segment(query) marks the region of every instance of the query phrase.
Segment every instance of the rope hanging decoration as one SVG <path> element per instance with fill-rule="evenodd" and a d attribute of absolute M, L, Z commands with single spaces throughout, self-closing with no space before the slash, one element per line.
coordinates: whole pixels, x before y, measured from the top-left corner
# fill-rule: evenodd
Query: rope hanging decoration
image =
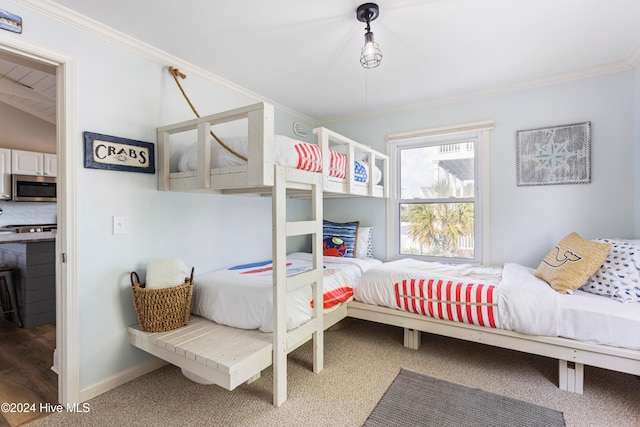
<path fill-rule="evenodd" d="M 193 105 L 187 94 L 185 92 L 178 78 L 179 77 L 182 79 L 186 79 L 186 75 L 181 72 L 177 68 L 170 66 L 169 70 L 181 92 L 185 99 L 197 118 L 201 117 Z M 247 157 L 237 152 L 223 142 L 214 132 L 210 130 L 211 135 L 222 147 L 235 156 L 247 162 Z"/>

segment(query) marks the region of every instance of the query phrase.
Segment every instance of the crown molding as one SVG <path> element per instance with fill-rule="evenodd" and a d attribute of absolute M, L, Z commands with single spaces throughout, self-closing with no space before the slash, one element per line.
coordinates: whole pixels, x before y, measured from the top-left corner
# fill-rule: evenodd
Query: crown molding
<path fill-rule="evenodd" d="M 173 66 L 188 74 L 197 76 L 203 80 L 219 85 L 260 102 L 264 101 L 302 121 L 318 122 L 316 120 L 273 101 L 193 64 L 159 49 L 95 20 L 49 0 L 13 0 L 34 11 L 67 25 L 93 35 L 165 66 Z"/>

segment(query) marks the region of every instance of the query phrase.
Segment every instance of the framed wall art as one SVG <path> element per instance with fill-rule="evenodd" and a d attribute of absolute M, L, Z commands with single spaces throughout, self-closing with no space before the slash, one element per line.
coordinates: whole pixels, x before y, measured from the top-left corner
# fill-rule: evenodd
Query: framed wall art
<path fill-rule="evenodd" d="M 84 143 L 85 159 L 84 164 L 85 168 L 114 170 L 121 171 L 146 173 L 155 174 L 155 166 L 154 145 L 150 143 L 90 132 L 84 132 Z"/>
<path fill-rule="evenodd" d="M 591 122 L 586 122 L 572 124 L 517 131 L 516 146 L 517 186 L 572 184 L 591 183 Z"/>

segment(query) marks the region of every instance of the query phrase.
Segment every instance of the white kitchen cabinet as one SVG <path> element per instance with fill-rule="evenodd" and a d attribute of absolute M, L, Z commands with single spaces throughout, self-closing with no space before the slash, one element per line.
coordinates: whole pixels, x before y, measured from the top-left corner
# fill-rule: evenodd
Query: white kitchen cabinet
<path fill-rule="evenodd" d="M 57 155 L 55 154 L 44 153 L 44 175 L 47 176 L 53 176 L 53 177 L 57 176 Z"/>
<path fill-rule="evenodd" d="M 11 199 L 11 149 L 0 148 L 0 200 L 7 200 Z"/>
<path fill-rule="evenodd" d="M 13 174 L 32 175 L 37 175 L 56 176 L 57 172 L 57 156 L 55 155 L 29 151 L 17 150 L 12 150 L 11 161 L 11 170 Z"/>

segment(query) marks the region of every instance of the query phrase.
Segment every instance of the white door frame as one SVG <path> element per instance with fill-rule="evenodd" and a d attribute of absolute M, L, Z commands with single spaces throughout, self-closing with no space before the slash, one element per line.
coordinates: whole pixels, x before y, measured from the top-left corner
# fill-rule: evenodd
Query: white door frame
<path fill-rule="evenodd" d="M 76 174 L 78 138 L 76 129 L 75 80 L 75 59 L 64 54 L 7 33 L 8 35 L 0 34 L 0 50 L 55 66 L 57 70 L 56 75 L 57 92 L 56 105 L 56 148 L 58 163 L 57 183 L 58 187 L 57 208 L 57 221 L 59 226 L 56 241 L 56 347 L 53 359 L 53 369 L 58 373 L 58 401 L 63 404 L 78 403 L 80 398 L 79 365 L 79 323 L 78 319 L 76 247 Z"/>

